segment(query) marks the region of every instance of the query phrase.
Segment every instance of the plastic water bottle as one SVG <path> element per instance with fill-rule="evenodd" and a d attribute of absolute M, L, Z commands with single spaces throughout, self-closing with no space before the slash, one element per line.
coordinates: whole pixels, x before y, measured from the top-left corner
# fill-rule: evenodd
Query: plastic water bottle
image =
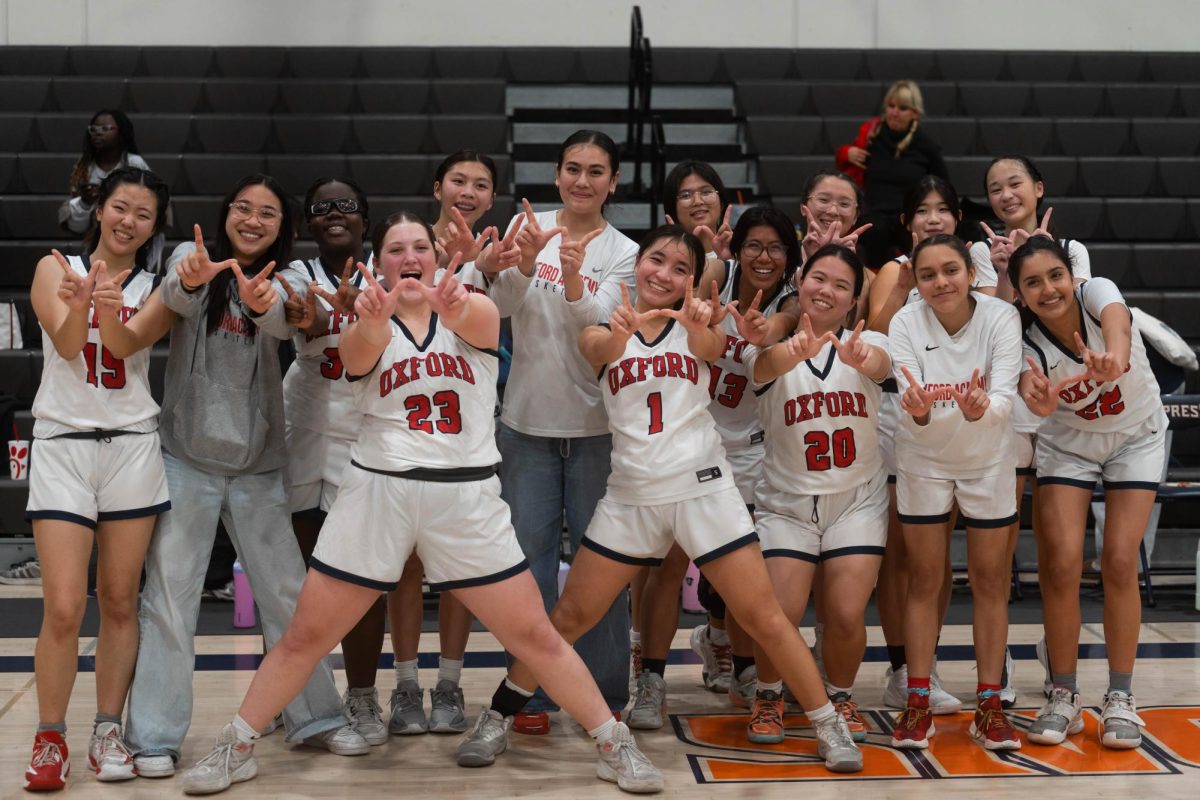
<path fill-rule="evenodd" d="M 682 609 L 689 613 L 703 613 L 704 609 L 698 598 L 700 572 L 694 563 L 690 562 L 683 581 L 682 592 Z"/>
<path fill-rule="evenodd" d="M 248 579 L 239 561 L 235 560 L 233 568 L 234 617 L 233 624 L 235 628 L 253 628 L 256 624 L 256 615 L 254 599 Z"/>

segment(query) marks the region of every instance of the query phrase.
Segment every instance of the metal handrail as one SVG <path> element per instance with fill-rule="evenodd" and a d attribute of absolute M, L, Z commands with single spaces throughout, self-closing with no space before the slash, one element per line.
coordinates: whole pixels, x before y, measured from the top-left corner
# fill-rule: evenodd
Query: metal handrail
<path fill-rule="evenodd" d="M 642 180 L 642 169 L 645 140 L 645 128 L 650 121 L 653 67 L 653 59 L 651 43 L 649 37 L 644 37 L 642 44 L 642 57 L 638 104 L 634 130 L 633 150 L 634 156 L 634 170 L 632 188 L 633 195 L 640 196 L 645 192 L 646 188 Z"/>
<path fill-rule="evenodd" d="M 627 119 L 626 141 L 627 145 L 633 141 L 634 133 L 634 125 L 637 120 L 638 96 L 642 78 L 643 40 L 643 25 L 640 7 L 634 4 L 631 13 L 628 82 Z"/>
<path fill-rule="evenodd" d="M 658 205 L 665 179 L 666 164 L 665 151 L 665 137 L 663 124 L 660 116 L 654 115 L 651 120 L 651 165 L 650 172 L 651 184 L 649 188 L 650 214 L 649 226 L 654 229 L 658 224 L 659 211 Z"/>

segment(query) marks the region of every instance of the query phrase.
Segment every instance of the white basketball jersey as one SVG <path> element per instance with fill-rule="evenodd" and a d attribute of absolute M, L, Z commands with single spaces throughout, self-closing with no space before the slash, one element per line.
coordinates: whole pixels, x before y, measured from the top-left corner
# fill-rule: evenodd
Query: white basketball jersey
<path fill-rule="evenodd" d="M 1126 372 L 1114 381 L 1100 384 L 1087 380 L 1063 388 L 1052 418 L 1068 427 L 1100 433 L 1111 433 L 1129 429 L 1156 413 L 1162 407 L 1158 384 L 1150 367 L 1141 335 L 1131 315 L 1131 343 L 1129 364 Z M 1034 358 L 1053 384 L 1086 371 L 1083 362 L 1072 349 L 1059 341 L 1038 319 L 1024 333 L 1025 352 Z M 1106 350 L 1099 314 L 1110 303 L 1126 304 L 1117 286 L 1109 279 L 1095 278 L 1075 287 L 1075 295 L 1079 308 L 1082 336 L 1088 348 L 1097 352 Z"/>
<path fill-rule="evenodd" d="M 99 324 L 92 307 L 88 309 L 89 328 L 87 342 L 82 352 L 72 360 L 66 362 L 58 353 L 48 333 L 42 332 L 43 371 L 32 409 L 35 418 L 34 433 L 35 438 L 47 438 L 76 430 L 115 430 L 130 429 L 146 432 L 157 429 L 158 405 L 152 397 L 148 378 L 150 349 L 145 348 L 124 359 L 115 358 L 100 340 Z M 135 315 L 158 284 L 159 277 L 137 267 L 124 281 L 121 317 L 125 322 Z M 68 262 L 72 270 L 85 277 L 92 266 L 86 257 L 68 256 Z"/>
<path fill-rule="evenodd" d="M 430 316 L 429 330 L 420 343 L 400 320 L 392 319 L 392 337 L 375 368 L 368 375 L 352 380 L 357 406 L 363 417 L 359 436 L 351 451 L 352 459 L 368 468 L 392 471 L 492 466 L 501 461 L 495 442 L 496 385 L 498 370 L 498 354 L 494 351 L 477 349 L 440 324 L 436 313 Z"/>
<path fill-rule="evenodd" d="M 709 369 L 708 389 L 711 399 L 710 410 L 726 450 L 731 452 L 763 443 L 764 434 L 757 410 L 757 396 L 750 388 L 750 372 L 747 362 L 748 352 L 753 346 L 739 336 L 734 316 L 728 313 L 721 324 L 727 339 L 724 353 Z M 737 262 L 727 261 L 724 287 L 719 297 L 723 305 L 739 299 L 739 311 L 744 313 L 754 297 L 738 298 L 741 269 Z M 773 314 L 788 297 L 795 294 L 782 288 L 760 310 L 766 316 Z"/>
<path fill-rule="evenodd" d="M 883 464 L 879 444 L 879 415 L 882 396 L 882 386 L 841 361 L 834 346 L 827 342 L 814 358 L 803 362 L 758 391 L 758 410 L 767 433 L 763 476 L 773 488 L 794 494 L 813 495 L 833 494 L 853 489 L 875 477 Z M 887 338 L 875 332 L 865 331 L 860 335 L 863 342 L 887 349 Z M 852 333 L 842 328 L 837 334 L 845 342 Z"/>
<path fill-rule="evenodd" d="M 298 330 L 292 339 L 297 358 L 289 368 L 283 382 L 285 417 L 288 425 L 315 431 L 340 439 L 352 441 L 357 438 L 361 415 L 355 405 L 353 388 L 347 380 L 338 351 L 340 335 L 355 318 L 353 313 L 335 312 L 328 302 L 318 296 L 317 301 L 329 315 L 329 322 L 325 333 L 315 337 Z M 340 281 L 330 276 L 317 257 L 305 262 L 296 261 L 290 266 L 331 294 L 336 292 Z M 361 286 L 364 279 L 357 271 L 350 280 L 354 286 Z M 292 457 L 303 457 L 302 453 Z"/>
<path fill-rule="evenodd" d="M 459 266 L 455 277 L 468 292 L 486 294 L 488 293 L 488 283 L 483 273 L 477 269 L 473 261 Z M 445 272 L 445 268 L 439 268 L 435 275 L 435 285 L 441 282 Z"/>
<path fill-rule="evenodd" d="M 1011 304 L 972 291 L 976 304 L 970 320 L 952 337 L 924 301 L 908 304 L 893 317 L 888 334 L 895 377 L 902 395 L 908 384 L 900 369 L 906 366 L 926 390 L 936 395 L 927 425 L 917 425 L 909 414 L 901 409 L 901 420 L 895 438 L 897 467 L 910 474 L 945 479 L 982 477 L 1012 468 L 1013 437 L 1010 417 L 1022 358 L 1018 312 Z M 978 368 L 991 401 L 982 418 L 968 423 L 953 398 L 953 391 L 967 391 L 974 370 Z"/>
<path fill-rule="evenodd" d="M 719 434 L 708 410 L 707 376 L 708 364 L 696 358 L 688 347 L 686 329 L 671 319 L 654 341 L 646 342 L 639 332 L 629 339 L 621 358 L 605 366 L 600 375 L 600 388 L 613 437 L 611 468 L 606 497 L 626 505 L 657 505 L 705 495 L 734 485 L 732 471 L 726 459 Z"/>

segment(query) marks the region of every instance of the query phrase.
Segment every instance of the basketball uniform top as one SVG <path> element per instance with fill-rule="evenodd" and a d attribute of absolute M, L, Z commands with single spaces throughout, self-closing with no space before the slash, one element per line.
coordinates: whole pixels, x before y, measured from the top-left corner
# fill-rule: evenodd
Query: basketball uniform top
<path fill-rule="evenodd" d="M 149 380 L 150 348 L 144 348 L 124 359 L 116 359 L 102 344 L 93 306 L 88 311 L 89 330 L 86 344 L 80 354 L 68 362 L 59 355 L 49 334 L 42 329 L 43 371 L 32 408 L 35 419 L 33 434 L 35 438 L 49 438 L 66 433 L 84 430 L 127 430 L 147 432 L 157 430 L 159 407 L 151 395 Z M 121 318 L 126 321 L 135 315 L 158 284 L 160 277 L 136 267 L 122 284 L 123 296 Z M 80 276 L 86 276 L 92 266 L 86 256 L 67 256 L 69 267 Z"/>
<path fill-rule="evenodd" d="M 711 398 L 710 411 L 728 453 L 760 444 L 765 438 L 757 409 L 758 397 L 750 388 L 749 352 L 755 348 L 739 336 L 734 316 L 728 313 L 721 323 L 727 341 L 724 353 L 710 368 L 708 388 Z M 738 299 L 740 313 L 745 313 L 753 299 L 753 295 L 745 298 L 737 297 L 742 267 L 736 261 L 725 261 L 726 277 L 719 299 L 725 305 Z M 783 302 L 795 293 L 782 288 L 760 309 L 764 316 L 769 316 L 777 311 Z"/>
<path fill-rule="evenodd" d="M 1131 315 L 1131 345 L 1128 369 L 1114 381 L 1100 384 L 1087 380 L 1065 387 L 1059 392 L 1059 402 L 1050 418 L 1068 427 L 1100 433 L 1113 433 L 1131 428 L 1159 411 L 1162 406 L 1157 383 L 1149 364 L 1141 334 Z M 1085 371 L 1084 363 L 1071 348 L 1060 342 L 1038 319 L 1024 333 L 1025 352 L 1039 364 L 1052 384 Z M 1090 350 L 1102 352 L 1106 349 L 1099 317 L 1103 309 L 1112 303 L 1126 304 L 1117 286 L 1107 278 L 1095 278 L 1075 287 L 1075 296 L 1079 307 L 1081 336 Z"/>
<path fill-rule="evenodd" d="M 688 346 L 686 329 L 671 318 L 657 338 L 648 343 L 639 332 L 630 338 L 621 357 L 601 370 L 599 384 L 613 437 L 611 467 L 606 496 L 613 501 L 629 505 L 659 505 L 705 495 L 734 485 L 733 475 L 722 448 L 721 439 L 709 410 L 707 379 L 709 365 L 693 356 Z"/>
<path fill-rule="evenodd" d="M 352 378 L 357 408 L 363 414 L 359 437 L 351 449 L 351 458 L 364 467 L 379 470 L 445 469 L 494 466 L 501 460 L 495 441 L 495 415 L 498 356 L 496 351 L 477 349 L 440 324 L 437 314 L 431 314 L 428 332 L 420 343 L 400 320 L 392 318 L 392 337 L 374 368 L 365 376 Z"/>
<path fill-rule="evenodd" d="M 347 380 L 337 349 L 342 331 L 355 319 L 354 313 L 335 312 L 328 302 L 319 296 L 316 300 L 330 316 L 326 332 L 315 337 L 298 330 L 292 339 L 297 357 L 283 378 L 283 388 L 285 419 L 288 425 L 314 431 L 339 439 L 352 441 L 357 438 L 361 415 L 355 405 L 353 387 Z M 305 262 L 297 261 L 290 266 L 331 294 L 336 293 L 340 279 L 329 274 L 318 256 Z M 355 272 L 351 279 L 352 285 L 360 288 L 364 280 L 360 272 Z"/>
<path fill-rule="evenodd" d="M 631 288 L 638 245 L 609 223 L 601 234 L 588 245 L 581 271 L 585 289 L 579 301 L 566 301 L 559 252 L 562 239 L 557 234 L 537 256 L 532 278 L 522 275 L 518 269 L 503 269 L 492 284 L 490 294 L 503 316 L 511 316 L 514 351 L 502 409 L 502 422 L 515 430 L 531 436 L 560 437 L 598 436 L 609 432 L 595 374 L 576 346 L 579 335 L 586 326 L 605 322 L 621 300 L 620 283 L 625 283 Z M 556 226 L 556 210 L 536 213 L 538 224 L 547 230 Z"/>
<path fill-rule="evenodd" d="M 459 265 L 455 278 L 469 292 L 487 294 L 489 286 L 484 274 L 476 268 L 474 261 Z M 445 267 L 437 269 L 434 281 L 435 285 L 439 284 L 445 274 Z"/>
<path fill-rule="evenodd" d="M 977 279 L 976 286 L 996 286 L 998 282 L 998 275 L 991 261 L 990 249 L 992 241 L 985 239 L 971 244 L 970 251 L 971 259 L 976 269 Z M 1060 243 L 1068 253 L 1071 260 L 1072 272 L 1076 278 L 1090 279 L 1092 275 L 1090 267 L 1090 256 L 1085 246 L 1077 240 L 1059 239 Z"/>
<path fill-rule="evenodd" d="M 814 358 L 803 362 L 758 390 L 758 410 L 767 433 L 764 478 L 775 489 L 796 494 L 815 495 L 833 494 L 850 490 L 872 479 L 883 466 L 879 442 L 879 414 L 882 397 L 882 386 L 840 360 L 837 350 L 827 342 Z M 865 344 L 888 348 L 887 337 L 872 331 L 863 331 L 859 336 Z M 844 342 L 850 338 L 852 331 L 840 329 L 837 336 Z"/>
<path fill-rule="evenodd" d="M 1012 431 L 1010 419 L 1022 357 L 1018 311 L 1011 304 L 973 291 L 970 295 L 976 304 L 970 320 L 954 335 L 950 336 L 924 300 L 906 305 L 892 319 L 888 337 L 898 389 L 902 396 L 908 384 L 900 368 L 905 367 L 935 396 L 928 425 L 918 426 L 911 415 L 901 409 L 901 423 L 895 435 L 897 468 L 909 474 L 945 479 L 983 477 L 1012 469 Z M 968 423 L 953 398 L 952 390 L 967 391 L 974 369 L 978 369 L 991 400 L 981 419 Z"/>

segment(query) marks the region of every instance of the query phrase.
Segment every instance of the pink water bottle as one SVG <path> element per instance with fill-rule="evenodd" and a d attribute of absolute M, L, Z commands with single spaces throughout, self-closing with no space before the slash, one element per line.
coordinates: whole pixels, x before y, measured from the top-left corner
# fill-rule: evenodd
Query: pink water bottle
<path fill-rule="evenodd" d="M 698 569 L 694 563 L 690 562 L 683 581 L 682 592 L 682 609 L 689 613 L 703 613 L 704 609 L 698 598 L 698 591 L 700 574 Z"/>
<path fill-rule="evenodd" d="M 233 568 L 234 619 L 233 624 L 235 628 L 253 628 L 256 623 L 256 616 L 254 599 L 248 579 L 239 561 L 235 560 Z"/>

